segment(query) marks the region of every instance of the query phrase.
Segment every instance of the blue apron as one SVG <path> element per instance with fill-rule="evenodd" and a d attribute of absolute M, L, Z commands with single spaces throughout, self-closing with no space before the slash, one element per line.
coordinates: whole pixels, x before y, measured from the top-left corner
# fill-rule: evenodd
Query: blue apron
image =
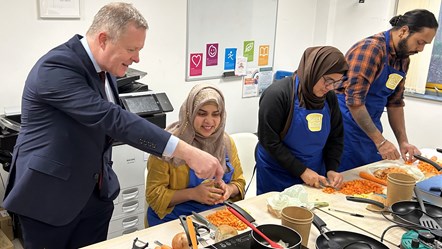
<path fill-rule="evenodd" d="M 194 201 L 188 201 L 177 205 L 173 208 L 172 212 L 168 214 L 162 219 L 160 219 L 153 209 L 149 206 L 147 213 L 147 218 L 149 226 L 152 226 L 164 223 L 173 220 L 177 219 L 181 215 L 191 215 L 193 211 L 200 212 L 214 208 L 223 205 L 223 204 L 214 205 L 210 205 L 202 204 L 198 202 Z M 197 186 L 201 184 L 205 179 L 201 179 L 197 177 L 194 171 L 190 168 L 189 175 L 189 182 L 187 188 L 192 188 Z M 229 160 L 228 156 L 226 154 L 226 165 L 230 172 L 225 173 L 222 180 L 226 183 L 230 183 L 233 175 L 234 169 Z"/>
<path fill-rule="evenodd" d="M 378 152 L 375 144 L 357 124 L 354 120 L 346 104 L 345 98 L 345 94 L 337 94 L 344 123 L 344 149 L 339 171 L 340 172 L 381 160 L 382 159 Z M 365 105 L 372 120 L 381 133 L 384 131 L 381 123 L 381 117 L 387 102 L 388 98 L 395 90 L 400 81 L 404 78 L 406 73 L 402 69 L 402 64 L 401 66 L 401 70 L 397 70 L 388 65 L 388 56 L 390 52 L 389 46 L 390 34 L 387 30 L 384 34 L 386 41 L 386 53 L 383 59 L 384 61 L 384 66 L 382 71 L 376 80 L 371 84 L 366 97 Z"/>
<path fill-rule="evenodd" d="M 325 165 L 323 159 L 323 150 L 330 132 L 330 111 L 327 101 L 322 109 L 318 110 L 307 110 L 303 107 L 299 107 L 299 101 L 297 95 L 299 80 L 296 76 L 296 84 L 294 96 L 294 113 L 290 127 L 282 142 L 290 150 L 293 155 L 310 169 L 321 175 L 325 175 Z M 295 177 L 289 173 L 286 169 L 279 165 L 277 161 L 259 144 L 256 155 L 257 175 L 257 195 L 272 191 L 281 191 L 295 184 L 304 183 L 300 177 Z"/>

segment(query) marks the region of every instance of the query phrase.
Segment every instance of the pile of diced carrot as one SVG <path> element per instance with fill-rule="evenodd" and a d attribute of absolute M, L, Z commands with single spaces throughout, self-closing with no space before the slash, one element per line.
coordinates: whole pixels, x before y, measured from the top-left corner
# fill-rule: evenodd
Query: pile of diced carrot
<path fill-rule="evenodd" d="M 226 209 L 222 209 L 208 215 L 207 218 L 211 223 L 217 226 L 222 225 L 228 225 L 233 227 L 238 230 L 243 230 L 247 228 L 247 225 Z"/>
<path fill-rule="evenodd" d="M 383 191 L 383 187 L 380 185 L 364 179 L 358 179 L 349 181 L 343 183 L 342 187 L 338 190 L 328 187 L 323 189 L 322 191 L 326 193 L 335 193 L 336 191 L 343 194 L 347 195 L 364 194 L 372 193 L 381 194 Z"/>

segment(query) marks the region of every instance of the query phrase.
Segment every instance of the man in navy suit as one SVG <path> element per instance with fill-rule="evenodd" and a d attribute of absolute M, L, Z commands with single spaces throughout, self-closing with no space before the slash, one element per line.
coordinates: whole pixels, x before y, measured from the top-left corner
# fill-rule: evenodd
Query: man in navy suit
<path fill-rule="evenodd" d="M 157 156 L 176 157 L 183 159 L 192 167 L 200 178 L 215 178 L 220 181 L 224 171 L 218 160 L 207 153 L 197 149 L 173 136 L 169 133 L 134 114 L 123 110 L 118 104 L 118 97 L 115 76 L 124 76 L 127 69 L 133 62 L 139 63 L 139 51 L 143 48 L 148 27 L 146 20 L 131 4 L 121 3 L 111 3 L 100 9 L 85 36 L 76 35 L 65 43 L 53 49 L 39 59 L 28 75 L 22 97 L 22 124 L 13 155 L 13 160 L 3 206 L 18 217 L 23 233 L 24 247 L 28 249 L 39 248 L 77 248 L 105 240 L 113 208 L 113 202 L 119 191 L 118 179 L 112 170 L 111 151 L 113 138 Z M 97 73 L 105 71 L 104 84 Z"/>

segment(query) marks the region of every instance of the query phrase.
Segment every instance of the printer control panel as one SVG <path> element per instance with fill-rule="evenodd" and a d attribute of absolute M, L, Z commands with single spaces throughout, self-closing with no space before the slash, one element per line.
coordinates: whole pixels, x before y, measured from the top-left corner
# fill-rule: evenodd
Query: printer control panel
<path fill-rule="evenodd" d="M 120 99 L 122 104 L 125 109 L 140 116 L 143 116 L 172 111 L 174 110 L 166 94 L 164 93 L 155 93 L 151 91 L 146 92 L 142 92 L 130 94 L 120 94 Z"/>

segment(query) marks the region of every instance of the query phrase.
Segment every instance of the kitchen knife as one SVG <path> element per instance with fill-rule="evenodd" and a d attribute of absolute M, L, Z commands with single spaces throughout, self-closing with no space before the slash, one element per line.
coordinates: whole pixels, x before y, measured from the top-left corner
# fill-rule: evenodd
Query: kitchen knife
<path fill-rule="evenodd" d="M 251 223 L 254 223 L 255 221 L 255 220 L 250 214 L 240 207 L 232 202 L 228 200 L 224 202 L 225 205 L 230 207 L 232 208 L 239 213 L 246 219 Z M 254 225 L 256 225 L 255 223 Z"/>
<path fill-rule="evenodd" d="M 357 217 L 364 217 L 364 215 L 356 213 L 346 211 L 334 209 L 332 208 L 328 208 L 328 210 L 333 211 L 344 213 Z"/>
<path fill-rule="evenodd" d="M 192 213 L 196 220 L 207 227 L 211 230 L 215 230 L 214 231 L 218 228 L 213 224 L 202 215 L 193 211 L 192 212 Z"/>

